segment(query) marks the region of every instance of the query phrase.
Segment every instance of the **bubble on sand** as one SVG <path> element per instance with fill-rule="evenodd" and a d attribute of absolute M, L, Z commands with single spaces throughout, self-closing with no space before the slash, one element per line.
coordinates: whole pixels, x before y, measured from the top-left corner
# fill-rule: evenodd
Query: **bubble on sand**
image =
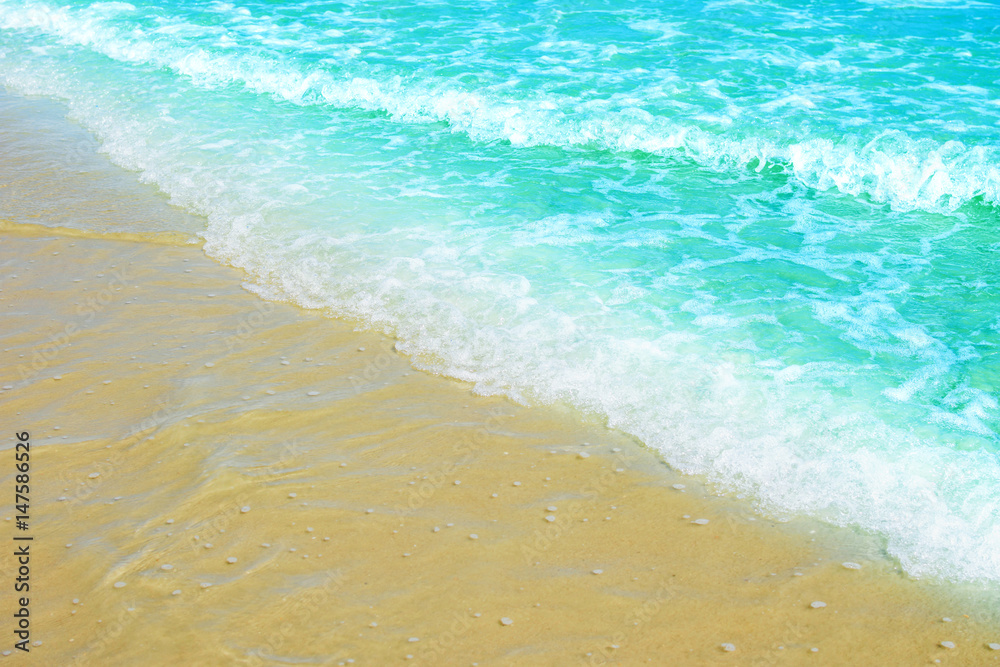
<path fill-rule="evenodd" d="M 168 571 L 172 570 L 174 566 L 170 564 L 164 564 L 160 566 L 160 570 Z"/>
<path fill-rule="evenodd" d="M 547 507 L 547 509 L 549 512 L 553 512 L 557 511 L 557 507 L 555 506 L 551 506 Z"/>
<path fill-rule="evenodd" d="M 815 601 L 810 604 L 810 607 L 816 609 L 823 608 L 827 606 L 827 603 L 820 601 Z"/>
<path fill-rule="evenodd" d="M 206 368 L 211 368 L 215 366 L 216 365 L 212 362 L 207 362 L 204 364 Z"/>
<path fill-rule="evenodd" d="M 590 455 L 589 454 L 585 452 L 582 452 L 578 454 L 578 458 L 583 459 L 589 458 Z"/>
<path fill-rule="evenodd" d="M 100 473 L 98 472 L 93 472 L 88 475 L 88 478 L 93 479 L 95 479 L 100 476 Z"/>
<path fill-rule="evenodd" d="M 514 483 L 513 481 L 513 486 L 521 486 L 521 482 L 519 481 L 515 481 Z"/>
<path fill-rule="evenodd" d="M 504 617 L 500 619 L 500 623 L 505 626 L 509 626 L 513 624 L 514 621 L 510 618 L 506 617 Z"/>
<path fill-rule="evenodd" d="M 470 539 L 475 540 L 477 540 L 479 536 L 476 534 L 474 533 L 469 535 Z"/>
<path fill-rule="evenodd" d="M 268 548 L 272 545 L 269 543 L 264 542 L 266 543 L 261 543 L 261 545 L 260 546 L 264 548 Z"/>
<path fill-rule="evenodd" d="M 593 571 L 592 569 L 592 574 L 597 575 L 603 574 L 603 570 L 601 569 L 594 569 Z"/>
<path fill-rule="evenodd" d="M 986 646 L 992 650 L 1000 650 L 1000 643 L 990 643 Z"/>
<path fill-rule="evenodd" d="M 172 591 L 172 595 L 179 595 L 183 592 L 179 589 L 175 589 L 177 590 Z"/>
<path fill-rule="evenodd" d="M 859 570 L 862 569 L 862 565 L 854 562 L 844 562 L 842 564 L 844 568 L 855 570 Z"/>
<path fill-rule="evenodd" d="M 317 396 L 321 393 L 318 391 L 310 391 L 306 393 L 309 396 Z"/>
<path fill-rule="evenodd" d="M 226 562 L 230 564 L 234 564 L 238 562 L 238 558 L 230 556 L 232 557 L 227 557 Z"/>
<path fill-rule="evenodd" d="M 732 652 L 736 650 L 736 648 L 734 644 L 730 643 L 722 643 L 720 646 L 722 650 L 728 652 Z"/>
<path fill-rule="evenodd" d="M 950 641 L 940 641 L 940 646 L 947 649 L 953 649 L 956 647 L 955 643 L 954 643 Z"/>
<path fill-rule="evenodd" d="M 677 483 L 679 484 L 673 484 L 672 487 L 676 490 L 682 490 L 686 488 L 687 487 L 683 484 Z"/>
<path fill-rule="evenodd" d="M 408 640 L 408 642 L 413 643 L 421 641 L 416 637 L 410 637 Z"/>
<path fill-rule="evenodd" d="M 293 499 L 297 497 L 297 494 L 293 492 L 288 494 L 288 498 L 292 498 Z"/>
<path fill-rule="evenodd" d="M 707 525 L 710 521 L 707 519 L 702 518 L 700 519 L 696 519 L 691 522 L 692 523 L 698 525 Z"/>
<path fill-rule="evenodd" d="M 113 587 L 119 589 L 124 587 L 127 585 L 126 582 L 120 581 L 117 582 L 113 584 Z"/>
<path fill-rule="evenodd" d="M 202 582 L 200 585 L 201 588 L 206 589 L 211 587 L 212 585 L 211 583 L 207 582 Z"/>
<path fill-rule="evenodd" d="M 547 515 L 545 518 L 545 520 L 549 522 L 553 522 L 556 521 L 556 517 L 552 515 Z"/>

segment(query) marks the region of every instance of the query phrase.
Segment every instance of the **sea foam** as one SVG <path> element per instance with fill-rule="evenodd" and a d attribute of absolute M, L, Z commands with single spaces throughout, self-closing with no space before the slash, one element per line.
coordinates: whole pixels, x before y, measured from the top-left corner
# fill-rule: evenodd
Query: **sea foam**
<path fill-rule="evenodd" d="M 853 100 L 859 113 L 878 102 L 879 90 L 845 90 L 842 78 L 861 76 L 872 65 L 832 37 L 836 55 L 753 50 L 704 54 L 699 67 L 722 63 L 707 80 L 694 69 L 652 70 L 680 40 L 705 36 L 697 18 L 620 17 L 616 29 L 633 31 L 613 48 L 589 48 L 586 39 L 533 33 L 520 51 L 488 42 L 496 30 L 474 22 L 457 45 L 435 20 L 420 24 L 436 57 L 417 59 L 383 16 L 332 17 L 313 27 L 292 5 L 241 10 L 219 2 L 209 8 L 217 24 L 193 14 L 155 18 L 124 2 L 77 8 L 0 2 L 4 54 L 0 80 L 13 90 L 65 100 L 73 118 L 97 134 L 107 155 L 166 192 L 175 204 L 206 216 L 205 251 L 248 272 L 248 287 L 267 299 L 288 299 L 392 334 L 417 367 L 473 382 L 477 391 L 528 402 L 569 404 L 641 439 L 679 469 L 705 475 L 721 488 L 750 497 L 770 517 L 805 514 L 879 535 L 911 574 L 997 582 L 1000 548 L 997 373 L 990 353 L 997 330 L 991 219 L 1000 194 L 996 145 L 948 95 L 985 105 L 984 86 L 913 88 L 956 118 L 944 133 L 897 116 L 883 99 L 884 125 L 830 114 L 832 103 Z M 889 43 L 865 50 L 878 66 L 900 77 L 911 76 L 903 49 Z M 741 94 L 726 82 L 731 62 L 760 54 Z M 778 74 L 834 78 L 825 87 L 779 86 Z M 781 15 L 818 31 L 834 20 Z M 479 39 L 486 45 L 448 58 Z"/>

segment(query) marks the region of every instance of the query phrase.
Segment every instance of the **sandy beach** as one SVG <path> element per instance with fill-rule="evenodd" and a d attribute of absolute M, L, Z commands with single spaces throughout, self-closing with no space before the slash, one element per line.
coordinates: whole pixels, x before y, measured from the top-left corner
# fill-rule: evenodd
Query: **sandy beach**
<path fill-rule="evenodd" d="M 998 621 L 975 591 L 904 576 L 875 538 L 799 519 L 780 522 L 756 514 L 749 501 L 716 496 L 700 479 L 676 474 L 640 443 L 566 406 L 522 406 L 503 398 L 476 395 L 466 383 L 415 371 L 389 338 L 290 304 L 267 302 L 244 289 L 242 273 L 211 261 L 187 234 L 157 234 L 155 219 L 181 215 L 155 189 L 112 167 L 87 171 L 86 189 L 55 164 L 33 173 L 5 171 L 0 212 L 0 387 L 5 457 L 1 484 L 13 494 L 15 433 L 31 434 L 30 655 L 16 649 L 10 631 L 1 649 L 6 660 L 38 665 L 405 664 L 450 665 L 841 665 L 998 664 Z M 115 195 L 110 178 L 129 183 L 139 208 L 101 209 Z M 80 221 L 115 216 L 121 232 L 90 233 Z M 6 588 L 18 568 L 7 548 L 1 564 Z M 2 515 L 8 541 L 19 534 L 9 504 Z M 9 628 L 16 601 L 8 593 L 2 610 Z"/>
<path fill-rule="evenodd" d="M 640 445 L 566 410 L 524 407 L 471 394 L 468 385 L 414 372 L 388 340 L 283 304 L 268 304 L 242 290 L 237 272 L 211 263 L 197 248 L 88 238 L 10 225 L 3 232 L 4 377 L 3 412 L 9 431 L 30 431 L 33 450 L 34 619 L 32 658 L 51 664 L 145 664 L 150 656 L 195 664 L 307 662 L 377 664 L 412 658 L 438 664 L 684 664 L 795 664 L 805 659 L 827 664 L 916 664 L 941 659 L 967 665 L 995 660 L 985 620 L 941 600 L 942 589 L 905 579 L 863 539 L 813 527 L 768 524 L 735 502 L 706 497 L 698 482 L 672 473 Z"/>

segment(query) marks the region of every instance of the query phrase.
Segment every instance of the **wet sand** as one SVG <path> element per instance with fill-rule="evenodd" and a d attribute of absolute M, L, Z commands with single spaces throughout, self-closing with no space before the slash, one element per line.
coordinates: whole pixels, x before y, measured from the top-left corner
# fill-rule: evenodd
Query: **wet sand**
<path fill-rule="evenodd" d="M 285 304 L 268 304 L 243 291 L 236 271 L 213 264 L 195 247 L 85 238 L 8 225 L 1 245 L 4 371 L 0 399 L 8 432 L 28 430 L 32 437 L 33 637 L 43 641 L 30 656 L 47 664 L 313 664 L 384 664 L 411 659 L 429 664 L 802 664 L 994 663 L 989 626 L 943 597 L 943 587 L 907 580 L 865 539 L 800 523 L 778 526 L 757 519 L 740 503 L 706 496 L 697 481 L 674 474 L 642 446 L 567 409 L 517 406 L 503 399 L 476 396 L 462 383 L 414 372 L 387 339 Z"/>
<path fill-rule="evenodd" d="M 16 431 L 31 433 L 31 642 L 31 655 L 17 655 L 10 632 L 0 649 L 12 660 L 42 665 L 396 664 L 499 665 L 635 664 L 834 665 L 1000 664 L 1000 630 L 986 603 L 972 591 L 903 576 L 875 539 L 797 519 L 783 524 L 755 515 L 747 501 L 716 497 L 699 480 L 673 472 L 640 443 L 564 406 L 519 406 L 503 398 L 476 396 L 467 384 L 414 371 L 390 339 L 288 304 L 264 302 L 244 289 L 240 272 L 214 263 L 183 236 L 134 233 L 127 221 L 110 236 L 71 229 L 75 220 L 100 216 L 86 196 L 60 215 L 58 230 L 24 222 L 23 207 L 10 214 L 11 186 L 44 194 L 42 185 L 7 180 L 0 226 L 0 387 L 3 449 L 13 450 Z M 150 188 L 141 215 L 178 215 Z M 6 588 L 16 572 L 11 548 L 0 561 Z M 2 514 L 8 541 L 17 533 L 10 504 Z M 13 490 L 13 468 L 7 463 L 0 484 Z M 5 594 L 1 613 L 10 620 L 15 600 Z"/>

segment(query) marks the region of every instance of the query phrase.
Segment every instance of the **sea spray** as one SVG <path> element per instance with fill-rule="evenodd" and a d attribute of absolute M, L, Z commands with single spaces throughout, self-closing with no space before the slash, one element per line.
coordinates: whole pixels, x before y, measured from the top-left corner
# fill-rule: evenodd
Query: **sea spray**
<path fill-rule="evenodd" d="M 997 7 L 841 5 L 819 11 L 752 3 L 670 7 L 643 1 L 619 9 L 555 5 L 479 9 L 431 4 L 392 8 L 365 2 L 321 12 L 296 4 L 0 3 L 0 82 L 13 91 L 61 99 L 75 120 L 96 134 L 109 157 L 159 187 L 176 204 L 206 217 L 205 251 L 247 271 L 258 294 L 349 317 L 395 336 L 417 367 L 467 380 L 483 393 L 502 393 L 524 402 L 568 403 L 642 439 L 673 465 L 749 497 L 770 516 L 808 515 L 879 534 L 909 573 L 994 583 L 1000 568 L 1000 363 L 1000 290 L 996 209 L 1000 196 L 1000 105 L 992 93 L 999 59 Z"/>

